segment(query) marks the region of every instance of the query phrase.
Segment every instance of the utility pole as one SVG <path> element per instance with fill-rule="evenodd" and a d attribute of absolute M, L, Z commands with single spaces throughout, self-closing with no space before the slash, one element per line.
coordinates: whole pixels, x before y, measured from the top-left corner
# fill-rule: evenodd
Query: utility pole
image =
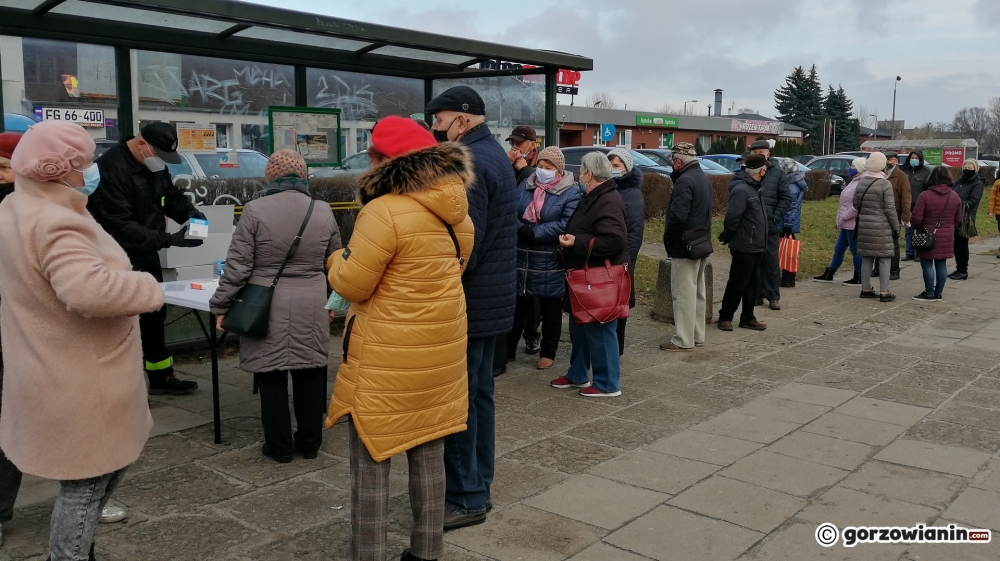
<path fill-rule="evenodd" d="M 901 77 L 897 75 L 894 84 L 893 102 L 892 115 L 891 134 L 890 136 L 891 140 L 894 140 L 895 126 L 895 115 L 896 97 L 896 93 L 898 82 L 901 81 Z"/>

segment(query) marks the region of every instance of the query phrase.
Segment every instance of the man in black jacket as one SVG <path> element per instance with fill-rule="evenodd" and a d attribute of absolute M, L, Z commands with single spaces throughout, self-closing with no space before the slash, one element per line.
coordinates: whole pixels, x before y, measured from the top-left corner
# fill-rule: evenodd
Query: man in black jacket
<path fill-rule="evenodd" d="M 150 273 L 162 283 L 162 274 L 158 252 L 167 247 L 195 247 L 202 244 L 201 240 L 185 239 L 186 227 L 175 234 L 166 234 L 165 216 L 181 224 L 192 218 L 204 218 L 184 193 L 173 185 L 166 163 L 180 163 L 180 156 L 176 153 L 177 135 L 175 128 L 168 123 L 156 122 L 142 128 L 139 136 L 126 139 L 110 149 L 96 161 L 101 175 L 100 187 L 89 198 L 87 208 L 96 220 L 121 246 L 130 258 L 134 270 Z M 149 394 L 185 395 L 198 389 L 197 382 L 180 380 L 174 376 L 172 354 L 166 349 L 164 327 L 167 311 L 165 306 L 158 311 L 140 315 L 140 331 L 145 367 L 149 380 Z"/>
<path fill-rule="evenodd" d="M 750 145 L 751 154 L 762 155 L 770 164 L 766 175 L 762 181 L 760 196 L 769 220 L 767 245 L 762 258 L 761 289 L 760 296 L 769 300 L 770 310 L 779 310 L 781 273 L 778 256 L 781 227 L 786 212 L 793 202 L 789 189 L 787 177 L 781 169 L 780 162 L 770 156 L 770 143 L 766 140 L 758 140 Z M 758 300 L 758 305 L 763 303 Z"/>
<path fill-rule="evenodd" d="M 537 136 L 535 129 L 527 125 L 518 125 L 513 128 L 511 134 L 506 140 L 511 148 L 506 154 L 514 169 L 516 182 L 519 186 L 535 172 L 538 157 Z M 542 319 L 539 299 L 535 298 L 533 308 L 525 317 L 524 331 L 525 349 L 526 354 L 538 354 L 540 350 L 540 336 L 539 329 Z M 506 344 L 503 348 L 498 347 L 494 361 L 494 377 L 505 372 L 508 358 L 513 361 L 514 356 L 508 356 Z"/>
<path fill-rule="evenodd" d="M 671 291 L 673 303 L 675 334 L 668 343 L 660 345 L 661 350 L 674 351 L 689 351 L 704 344 L 707 297 L 705 276 L 707 256 L 694 259 L 688 248 L 687 238 L 698 235 L 711 236 L 712 186 L 699 165 L 694 145 L 688 143 L 677 143 L 671 151 L 673 171 L 671 178 L 673 182 L 664 231 L 664 245 L 671 260 Z"/>
<path fill-rule="evenodd" d="M 612 166 L 612 177 L 625 206 L 626 213 L 627 235 L 629 258 L 629 272 L 634 276 L 640 249 L 643 242 L 645 221 L 645 201 L 640 188 L 643 180 L 643 174 L 642 169 L 634 165 L 634 161 L 629 150 L 625 148 L 617 148 L 608 153 L 608 158 Z M 625 334 L 628 318 L 620 318 L 617 322 L 616 328 L 619 346 L 619 355 L 623 356 L 625 349 Z M 630 308 L 635 308 L 635 285 L 633 282 L 630 297 Z"/>
<path fill-rule="evenodd" d="M 775 171 L 780 171 L 780 167 L 771 165 L 765 157 L 759 154 L 754 154 L 747 158 L 746 169 L 736 172 L 730 186 L 730 197 L 723 231 L 718 238 L 721 242 L 730 246 L 732 264 L 719 315 L 718 328 L 724 331 L 732 331 L 735 312 L 742 300 L 742 309 L 739 327 L 761 331 L 766 329 L 766 325 L 756 320 L 753 312 L 761 280 L 761 261 L 767 247 L 770 230 L 779 228 L 773 222 L 764 205 L 761 195 L 763 187 L 762 182 L 766 176 Z"/>
<path fill-rule="evenodd" d="M 490 489 L 493 480 L 495 456 L 495 414 L 493 372 L 494 354 L 497 348 L 504 349 L 507 335 L 513 325 L 516 289 L 516 186 L 514 172 L 504 150 L 492 135 L 485 121 L 485 105 L 479 94 L 469 86 L 455 86 L 431 101 L 424 112 L 435 116 L 432 131 L 439 142 L 456 141 L 466 145 L 473 156 L 475 180 L 468 192 L 469 214 L 475 226 L 475 244 L 463 277 L 468 320 L 467 366 L 469 374 L 469 411 L 466 431 L 445 437 L 446 499 L 444 525 L 446 530 L 484 523 L 488 509 L 492 508 Z"/>
<path fill-rule="evenodd" d="M 931 170 L 925 163 L 922 151 L 916 150 L 909 153 L 907 159 L 899 167 L 907 177 L 909 181 L 911 196 L 911 212 L 915 208 L 917 200 L 920 194 L 928 187 L 925 183 L 930 174 Z M 906 261 L 915 261 L 915 253 L 912 245 L 913 227 L 907 223 L 905 230 L 905 257 L 901 260 Z"/>

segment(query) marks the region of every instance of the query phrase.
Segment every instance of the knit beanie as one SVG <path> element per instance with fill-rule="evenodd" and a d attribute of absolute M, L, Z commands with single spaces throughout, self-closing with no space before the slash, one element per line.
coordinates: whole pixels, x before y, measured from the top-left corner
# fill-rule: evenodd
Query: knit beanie
<path fill-rule="evenodd" d="M 865 165 L 867 171 L 881 172 L 885 170 L 887 163 L 887 159 L 883 152 L 874 152 L 868 156 Z"/>
<path fill-rule="evenodd" d="M 538 161 L 547 160 L 555 166 L 559 175 L 564 175 L 565 171 L 565 159 L 561 149 L 555 146 L 549 146 L 540 151 L 537 158 Z M 630 159 L 627 165 L 631 165 L 631 159 Z"/>
<path fill-rule="evenodd" d="M 625 167 L 625 172 L 630 173 L 634 166 L 633 158 L 628 150 L 621 148 L 615 148 L 608 153 L 609 160 L 613 157 L 617 157 L 621 160 Z"/>
<path fill-rule="evenodd" d="M 963 170 L 965 166 L 965 165 L 971 163 L 972 163 L 976 172 L 978 173 L 980 167 L 978 161 L 970 158 L 971 159 L 966 159 L 963 163 Z"/>
<path fill-rule="evenodd" d="M 9 163 L 13 152 L 19 141 L 22 135 L 17 133 L 4 132 L 6 133 L 0 133 L 0 163 Z"/>
<path fill-rule="evenodd" d="M 371 136 L 372 147 L 387 158 L 394 158 L 414 151 L 436 146 L 437 142 L 432 134 L 410 118 L 395 116 L 389 116 L 377 122 L 372 131 Z"/>
<path fill-rule="evenodd" d="M 308 179 L 309 174 L 307 164 L 300 154 L 290 149 L 277 150 L 270 158 L 265 168 L 265 180 L 270 183 L 281 177 L 290 176 L 294 176 L 304 179 Z"/>
<path fill-rule="evenodd" d="M 43 182 L 50 182 L 63 177 L 74 170 L 79 170 L 87 166 L 92 162 L 95 145 L 88 132 L 79 125 L 63 121 L 44 121 L 31 126 L 22 136 L 11 156 L 11 166 L 15 174 Z"/>
<path fill-rule="evenodd" d="M 852 161 L 852 165 L 859 174 L 863 173 L 867 170 L 866 165 L 866 158 L 862 157 L 857 157 Z"/>

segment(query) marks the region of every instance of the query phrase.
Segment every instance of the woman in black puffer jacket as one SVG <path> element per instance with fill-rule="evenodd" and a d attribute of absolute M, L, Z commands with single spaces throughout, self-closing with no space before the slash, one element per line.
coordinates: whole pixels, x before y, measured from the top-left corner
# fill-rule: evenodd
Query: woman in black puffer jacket
<path fill-rule="evenodd" d="M 612 173 L 620 195 L 625 205 L 628 233 L 627 237 L 629 260 L 629 271 L 634 276 L 639 252 L 643 242 L 645 202 L 640 188 L 643 178 L 642 170 L 634 165 L 631 154 L 627 149 L 617 148 L 609 153 L 608 157 L 612 165 Z M 620 318 L 617 325 L 617 334 L 619 345 L 619 354 L 623 355 L 625 347 L 625 333 L 627 318 Z M 630 299 L 630 308 L 634 308 L 636 303 L 635 294 L 635 283 L 633 283 Z"/>

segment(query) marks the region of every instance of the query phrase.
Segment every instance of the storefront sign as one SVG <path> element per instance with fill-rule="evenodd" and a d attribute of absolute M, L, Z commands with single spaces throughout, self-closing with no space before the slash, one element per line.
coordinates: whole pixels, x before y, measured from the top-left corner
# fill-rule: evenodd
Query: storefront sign
<path fill-rule="evenodd" d="M 557 94 L 578 95 L 579 91 L 579 88 L 574 86 L 568 86 L 558 85 L 556 88 Z"/>
<path fill-rule="evenodd" d="M 965 159 L 965 148 L 944 148 L 942 151 L 942 164 L 952 167 L 962 167 Z"/>
<path fill-rule="evenodd" d="M 46 121 L 52 120 L 72 122 L 87 128 L 104 128 L 105 124 L 104 111 L 100 109 L 74 108 L 57 108 L 35 107 L 35 113 L 41 120 Z"/>
<path fill-rule="evenodd" d="M 616 128 L 613 124 L 601 124 L 601 140 L 605 142 L 614 140 Z"/>
<path fill-rule="evenodd" d="M 661 127 L 668 127 L 677 128 L 679 125 L 679 121 L 677 118 L 669 117 L 658 117 L 642 115 L 636 115 L 636 126 Z"/>
<path fill-rule="evenodd" d="M 178 150 L 216 152 L 216 130 L 214 126 L 204 127 L 195 125 L 183 124 L 177 124 L 178 144 Z"/>
<path fill-rule="evenodd" d="M 582 74 L 578 71 L 559 69 L 556 75 L 557 93 L 561 94 L 578 95 L 578 87 Z M 542 67 L 528 64 L 522 64 L 497 60 L 489 60 L 479 63 L 479 69 L 500 70 L 523 70 L 542 69 Z M 536 82 L 540 80 L 533 76 L 521 76 L 516 77 L 524 81 Z"/>
<path fill-rule="evenodd" d="M 942 161 L 942 148 L 923 148 L 922 151 L 923 151 L 924 159 L 927 164 L 934 165 L 941 165 Z"/>
<path fill-rule="evenodd" d="M 731 132 L 761 133 L 766 134 L 780 134 L 781 130 L 781 123 L 776 121 L 761 121 L 734 119 L 731 122 Z"/>

